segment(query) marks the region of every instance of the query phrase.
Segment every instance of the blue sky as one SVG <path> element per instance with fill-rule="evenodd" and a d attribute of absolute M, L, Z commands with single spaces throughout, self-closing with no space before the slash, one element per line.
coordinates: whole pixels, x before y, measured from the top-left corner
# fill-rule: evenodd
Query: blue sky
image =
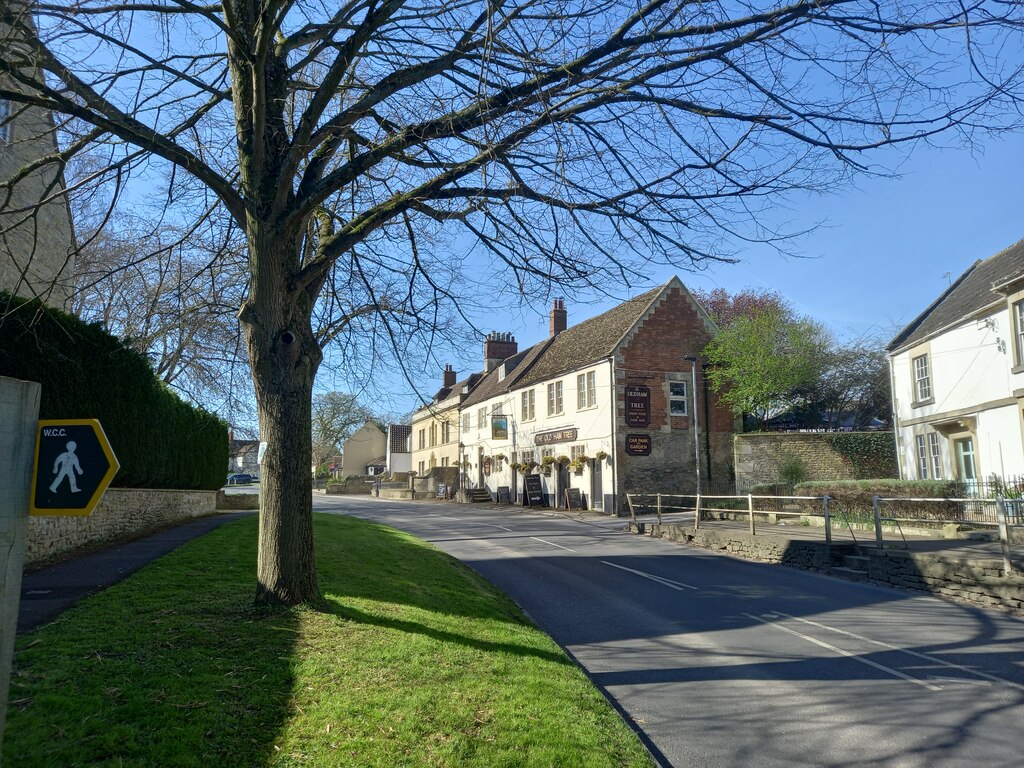
<path fill-rule="evenodd" d="M 984 259 L 1024 237 L 1021 173 L 1024 168 L 1024 134 L 988 138 L 973 150 L 919 146 L 903 160 L 893 155 L 883 159 L 891 166 L 899 162 L 900 178 L 861 177 L 855 184 L 824 196 L 796 196 L 779 204 L 776 217 L 798 231 L 822 222 L 813 232 L 793 242 L 789 249 L 800 254 L 798 258 L 783 256 L 769 246 L 751 245 L 739 254 L 740 263 L 718 265 L 692 273 L 660 267 L 650 275 L 650 284 L 619 289 L 620 300 L 678 274 L 684 283 L 693 288 L 721 287 L 733 292 L 749 287 L 778 291 L 801 313 L 820 321 L 842 338 L 873 332 L 886 338 L 917 316 L 953 280 L 977 259 Z M 480 331 L 512 331 L 523 349 L 547 336 L 547 304 L 513 309 L 497 307 L 478 320 Z M 614 305 L 617 301 L 604 297 L 566 295 L 570 324 L 578 323 Z M 438 359 L 452 363 L 461 375 L 481 368 L 482 342 L 477 348 L 436 350 Z M 387 408 L 407 412 L 419 402 L 398 377 L 388 385 Z M 424 393 L 432 394 L 440 380 L 440 371 L 424 370 Z"/>

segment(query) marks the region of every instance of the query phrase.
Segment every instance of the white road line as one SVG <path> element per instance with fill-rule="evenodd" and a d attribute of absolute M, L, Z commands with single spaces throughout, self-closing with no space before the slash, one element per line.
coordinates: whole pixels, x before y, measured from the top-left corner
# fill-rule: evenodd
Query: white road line
<path fill-rule="evenodd" d="M 575 552 L 575 550 L 569 548 L 546 540 L 538 537 L 532 537 L 532 536 L 528 538 L 532 539 L 566 551 Z"/>
<path fill-rule="evenodd" d="M 688 590 L 697 590 L 697 587 L 665 578 L 652 574 L 630 568 L 607 561 L 599 561 L 604 564 L 633 574 L 653 581 L 678 591 Z"/>
<path fill-rule="evenodd" d="M 894 676 L 933 691 L 942 691 L 941 687 L 913 677 L 891 668 L 862 657 L 854 653 L 786 627 L 776 622 L 747 613 L 742 614 L 753 620 L 759 621 L 771 627 L 798 637 L 842 656 L 846 657 Z"/>
<path fill-rule="evenodd" d="M 1024 686 L 1014 682 L 947 661 L 939 657 L 933 656 L 897 646 L 824 624 L 776 611 L 775 614 L 797 621 L 827 630 L 888 649 L 901 652 L 951 669 L 955 669 L 989 681 L 1001 683 L 1024 691 Z"/>

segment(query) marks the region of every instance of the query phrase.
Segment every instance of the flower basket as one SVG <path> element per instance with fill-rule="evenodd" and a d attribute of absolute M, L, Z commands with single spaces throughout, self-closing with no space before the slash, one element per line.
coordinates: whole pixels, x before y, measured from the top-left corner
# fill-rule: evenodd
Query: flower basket
<path fill-rule="evenodd" d="M 596 460 L 602 461 L 608 458 L 609 454 L 606 451 L 600 450 L 596 452 L 595 457 Z"/>
<path fill-rule="evenodd" d="M 557 457 L 557 462 L 563 465 L 567 465 L 571 463 L 570 457 L 563 455 Z"/>
<path fill-rule="evenodd" d="M 554 464 L 558 461 L 554 456 L 544 456 L 541 460 L 541 466 L 546 469 L 550 468 Z"/>

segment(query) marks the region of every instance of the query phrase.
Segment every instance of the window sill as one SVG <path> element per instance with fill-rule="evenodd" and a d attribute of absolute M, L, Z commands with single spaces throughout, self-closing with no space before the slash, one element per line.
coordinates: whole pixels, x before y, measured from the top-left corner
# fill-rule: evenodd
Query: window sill
<path fill-rule="evenodd" d="M 1024 364 L 1014 366 L 1010 369 L 1011 374 L 1015 374 L 1024 373 Z"/>
<path fill-rule="evenodd" d="M 593 405 L 585 406 L 577 408 L 577 412 L 594 410 L 598 409 L 596 404 Z"/>
<path fill-rule="evenodd" d="M 923 407 L 928 405 L 932 405 L 936 402 L 934 396 L 926 399 L 918 401 L 912 401 L 910 408 L 916 408 Z"/>

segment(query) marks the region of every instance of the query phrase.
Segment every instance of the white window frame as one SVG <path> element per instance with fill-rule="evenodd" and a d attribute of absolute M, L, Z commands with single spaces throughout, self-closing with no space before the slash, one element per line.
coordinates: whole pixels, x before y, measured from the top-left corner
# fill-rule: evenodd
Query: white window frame
<path fill-rule="evenodd" d="M 574 460 L 581 455 L 585 455 L 586 449 L 585 444 L 578 444 L 570 447 L 570 459 Z"/>
<path fill-rule="evenodd" d="M 593 370 L 585 373 L 577 375 L 577 410 L 581 410 L 591 408 L 596 405 L 596 374 Z"/>
<path fill-rule="evenodd" d="M 418 430 L 418 449 L 422 450 L 426 448 L 426 428 L 422 428 Z"/>
<path fill-rule="evenodd" d="M 927 353 L 912 358 L 914 381 L 915 402 L 922 402 L 932 398 L 932 387 L 930 379 L 930 367 Z"/>
<path fill-rule="evenodd" d="M 931 461 L 932 479 L 942 479 L 942 468 L 940 442 L 940 438 L 938 432 L 930 432 L 928 436 L 929 452 Z"/>
<path fill-rule="evenodd" d="M 477 414 L 477 430 L 483 430 L 487 421 L 487 407 L 483 407 L 478 409 Z"/>
<path fill-rule="evenodd" d="M 547 384 L 548 405 L 547 416 L 561 415 L 564 413 L 563 392 L 563 384 L 561 380 Z"/>
<path fill-rule="evenodd" d="M 669 416 L 685 417 L 689 415 L 689 382 L 682 378 L 685 374 L 675 374 L 670 379 L 668 383 L 668 396 Z M 675 412 L 672 407 L 679 404 L 682 406 L 682 412 Z M 673 387 L 681 387 L 681 394 L 673 393 Z"/>
<path fill-rule="evenodd" d="M 535 390 L 531 388 L 522 392 L 521 401 L 521 417 L 522 421 L 533 421 L 535 418 Z"/>
<path fill-rule="evenodd" d="M 919 433 L 916 437 L 916 447 L 918 471 L 918 479 L 924 480 L 929 478 L 929 453 L 925 435 Z"/>
<path fill-rule="evenodd" d="M 470 432 L 471 426 L 471 414 L 468 412 L 462 415 L 462 432 L 466 433 Z"/>
<path fill-rule="evenodd" d="M 1011 314 L 1014 325 L 1014 339 L 1016 358 L 1016 365 L 1020 366 L 1024 366 L 1024 299 L 1012 303 Z"/>

